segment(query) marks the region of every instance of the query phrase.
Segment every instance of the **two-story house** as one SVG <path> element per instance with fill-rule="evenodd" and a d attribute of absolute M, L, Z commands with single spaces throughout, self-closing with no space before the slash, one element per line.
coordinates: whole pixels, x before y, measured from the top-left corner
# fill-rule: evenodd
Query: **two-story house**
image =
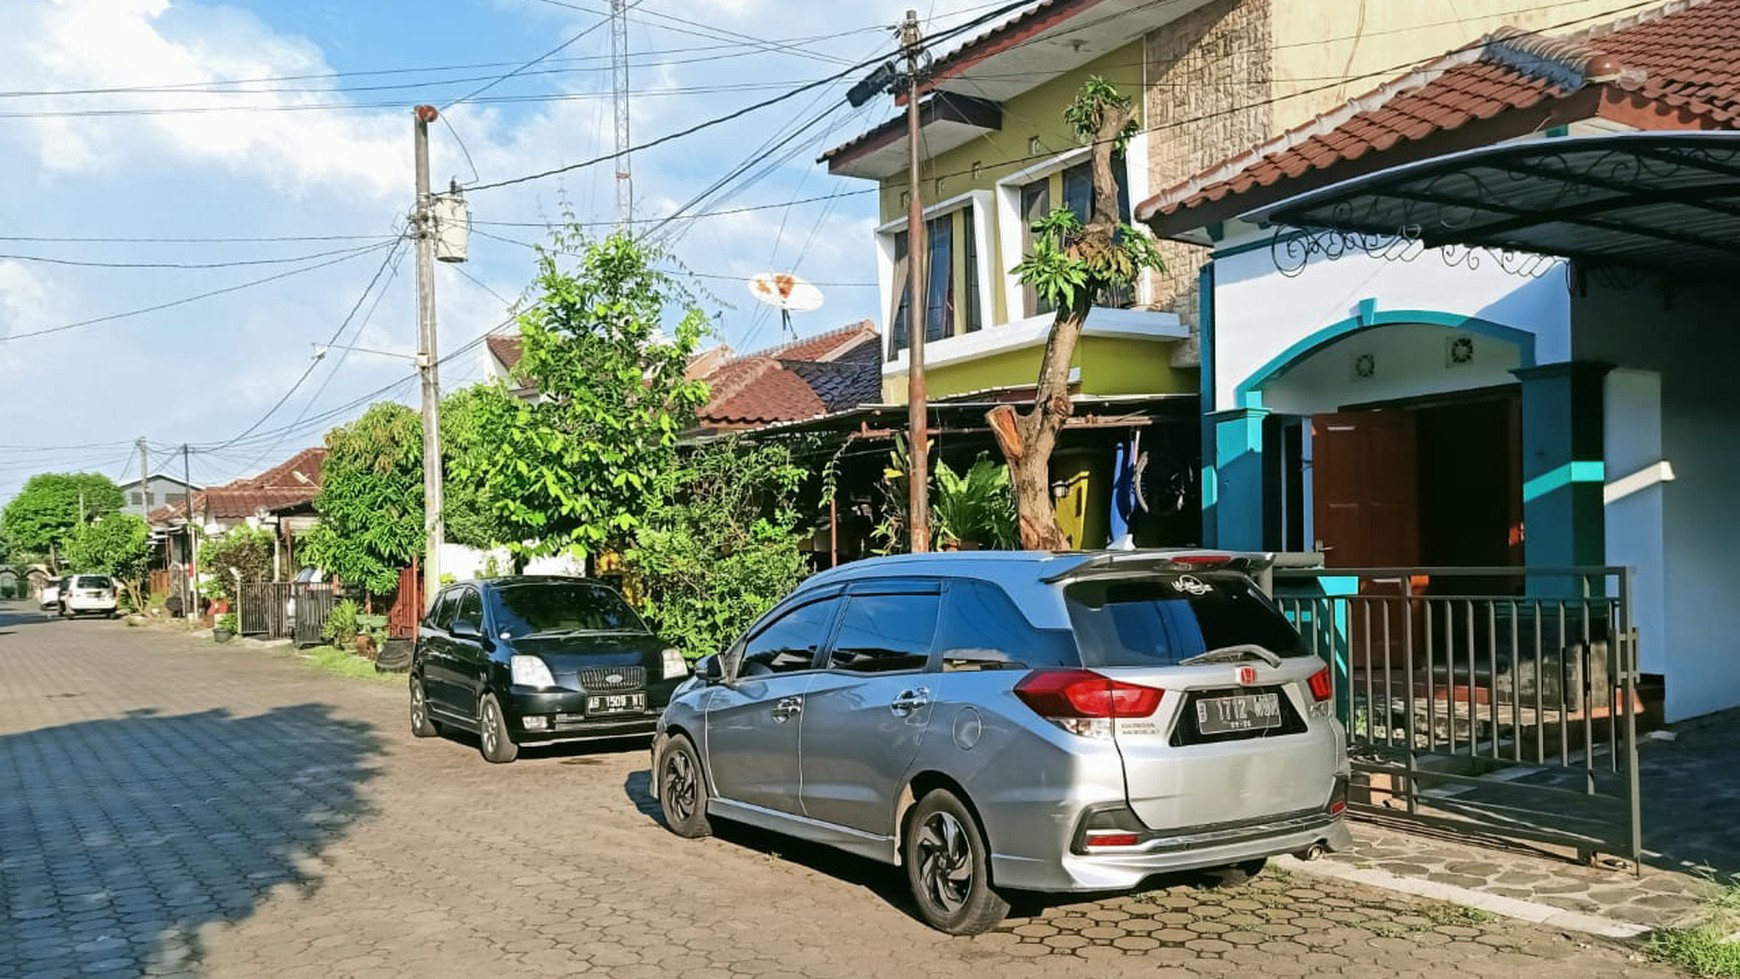
<path fill-rule="evenodd" d="M 190 494 L 200 492 L 204 487 L 164 473 L 153 473 L 146 477 L 133 479 L 119 484 L 123 499 L 122 512 L 145 518 L 159 507 L 185 500 Z"/>

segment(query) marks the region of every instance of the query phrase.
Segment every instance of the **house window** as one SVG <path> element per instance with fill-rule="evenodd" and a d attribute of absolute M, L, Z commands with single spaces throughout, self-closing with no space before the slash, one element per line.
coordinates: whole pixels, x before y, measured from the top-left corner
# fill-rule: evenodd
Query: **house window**
<path fill-rule="evenodd" d="M 156 494 L 152 491 L 145 491 L 144 496 L 144 504 L 147 506 L 154 506 L 156 502 Z"/>
<path fill-rule="evenodd" d="M 925 287 L 925 335 L 927 342 L 978 330 L 982 324 L 973 205 L 969 202 L 965 206 L 931 218 L 926 223 L 928 251 Z M 908 344 L 909 292 L 909 251 L 906 232 L 893 232 L 895 305 L 892 311 L 888 359 L 893 360 Z"/>
<path fill-rule="evenodd" d="M 1093 187 L 1091 158 L 1036 178 L 1020 187 L 1019 203 L 1022 226 L 1022 255 L 1031 254 L 1034 239 L 1033 224 L 1047 216 L 1053 210 L 1053 201 L 1058 201 L 1084 223 L 1089 220 L 1092 209 Z M 1127 164 L 1122 160 L 1115 160 L 1113 168 L 1118 187 L 1120 221 L 1127 224 L 1132 218 Z M 1135 303 L 1133 287 L 1102 290 L 1094 305 L 1125 309 Z M 1054 306 L 1036 293 L 1032 287 L 1023 285 L 1023 295 L 1027 315 L 1036 316 L 1054 312 Z"/>
<path fill-rule="evenodd" d="M 132 491 L 130 494 L 131 505 L 136 506 L 140 506 L 144 505 L 144 498 L 142 493 L 138 491 Z"/>

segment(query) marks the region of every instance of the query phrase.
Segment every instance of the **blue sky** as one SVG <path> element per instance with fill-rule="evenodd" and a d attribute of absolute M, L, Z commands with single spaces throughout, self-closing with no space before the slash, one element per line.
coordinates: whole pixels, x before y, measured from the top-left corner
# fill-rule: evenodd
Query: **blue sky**
<path fill-rule="evenodd" d="M 192 457 L 195 482 L 218 483 L 280 461 L 362 410 L 332 411 L 401 380 L 383 397 L 414 398 L 406 360 L 334 350 L 284 399 L 310 366 L 312 344 L 326 342 L 356 306 L 344 344 L 407 353 L 416 345 L 412 262 L 390 262 L 394 229 L 411 202 L 411 105 L 444 105 L 601 21 L 607 0 L 438 0 L 175 2 L 164 0 L 9 0 L 0 6 L 0 337 L 0 502 L 36 471 L 74 469 L 136 474 L 131 441 L 149 438 L 156 470 L 183 441 L 208 448 Z M 847 6 L 791 0 L 643 0 L 630 12 L 634 142 L 649 140 L 894 49 L 891 32 L 907 3 L 879 0 Z M 779 322 L 749 300 L 742 279 L 761 270 L 795 271 L 826 286 L 827 305 L 797 318 L 797 331 L 809 334 L 875 315 L 871 192 L 832 201 L 774 207 L 675 223 L 669 240 L 725 340 L 742 351 L 779 341 Z M 601 25 L 546 62 L 452 109 L 431 129 L 434 182 L 487 183 L 589 158 L 612 148 L 607 27 Z M 634 157 L 637 217 L 666 215 L 794 123 L 805 122 L 844 91 L 838 85 Z M 467 266 L 437 269 L 441 352 L 453 352 L 500 323 L 531 277 L 532 254 L 522 246 L 474 234 Z M 480 222 L 538 222 L 569 208 L 582 220 L 608 222 L 614 214 L 613 167 L 605 165 L 470 196 L 478 232 L 535 242 L 540 229 Z M 775 204 L 873 185 L 828 176 L 813 158 L 891 113 L 885 99 L 857 112 L 841 107 L 790 147 L 794 155 L 751 185 L 699 205 L 702 211 Z M 988 6 L 980 0 L 926 0 L 919 8 L 937 30 Z M 482 377 L 481 347 L 448 362 L 442 380 L 450 388 Z M 46 238 L 275 239 L 219 242 L 25 240 Z M 66 330 L 59 327 L 163 304 L 167 308 Z M 283 278 L 188 302 L 179 301 L 289 272 Z M 750 45 L 742 36 L 789 41 L 789 49 Z M 127 268 L 139 264 L 207 266 L 194 268 Z"/>

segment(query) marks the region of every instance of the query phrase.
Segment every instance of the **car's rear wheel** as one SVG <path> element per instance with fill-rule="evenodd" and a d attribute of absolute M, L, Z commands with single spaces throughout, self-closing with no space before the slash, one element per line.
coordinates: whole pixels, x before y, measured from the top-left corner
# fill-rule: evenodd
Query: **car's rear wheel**
<path fill-rule="evenodd" d="M 660 755 L 654 776 L 658 781 L 660 806 L 665 825 L 677 835 L 692 839 L 710 836 L 711 828 L 706 812 L 706 794 L 704 777 L 696 748 L 687 736 L 677 734 L 670 738 Z"/>
<path fill-rule="evenodd" d="M 494 693 L 485 693 L 481 699 L 479 709 L 479 724 L 480 750 L 486 761 L 498 764 L 513 762 L 517 757 L 519 748 L 510 738 L 506 719 Z"/>
<path fill-rule="evenodd" d="M 409 681 L 410 699 L 410 722 L 413 735 L 420 738 L 434 737 L 440 734 L 439 728 L 430 718 L 426 692 L 420 677 L 413 676 Z"/>
<path fill-rule="evenodd" d="M 921 919 L 934 928 L 950 934 L 967 935 L 983 933 L 1002 921 L 1009 911 L 1008 902 L 992 888 L 988 854 L 977 819 L 959 798 L 944 788 L 927 793 L 915 806 L 903 844 L 903 861 Z"/>

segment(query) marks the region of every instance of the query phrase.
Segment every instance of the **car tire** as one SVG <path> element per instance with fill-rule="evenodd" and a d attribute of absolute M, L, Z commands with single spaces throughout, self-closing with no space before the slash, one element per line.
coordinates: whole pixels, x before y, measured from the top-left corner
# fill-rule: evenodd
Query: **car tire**
<path fill-rule="evenodd" d="M 437 737 L 441 732 L 437 725 L 430 717 L 426 692 L 420 677 L 412 676 L 409 682 L 409 693 L 410 701 L 409 708 L 412 735 L 419 738 Z"/>
<path fill-rule="evenodd" d="M 955 935 L 976 935 L 991 929 L 1006 917 L 1010 904 L 992 888 L 988 850 L 977 819 L 960 798 L 944 788 L 928 792 L 914 807 L 902 844 L 905 872 L 921 919 L 936 930 Z"/>
<path fill-rule="evenodd" d="M 712 832 L 706 809 L 707 791 L 705 777 L 697 751 L 692 741 L 683 734 L 671 736 L 659 756 L 652 776 L 658 780 L 659 802 L 664 823 L 676 835 L 690 839 L 706 838 Z"/>
<path fill-rule="evenodd" d="M 494 693 L 485 693 L 479 703 L 479 741 L 480 751 L 485 760 L 494 764 L 510 763 L 517 758 L 519 747 L 510 737 L 505 716 Z"/>

